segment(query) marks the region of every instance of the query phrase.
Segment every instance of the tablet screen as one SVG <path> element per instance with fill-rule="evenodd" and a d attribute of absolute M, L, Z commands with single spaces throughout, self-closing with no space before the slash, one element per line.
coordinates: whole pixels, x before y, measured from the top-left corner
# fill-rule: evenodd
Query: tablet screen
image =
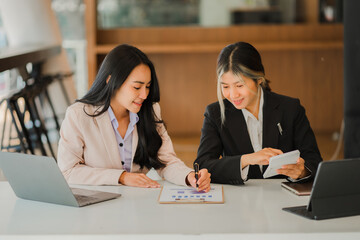
<path fill-rule="evenodd" d="M 295 164 L 300 156 L 300 152 L 298 150 L 294 150 L 294 151 L 289 152 L 279 155 L 275 156 L 270 158 L 269 165 L 264 174 L 263 175 L 264 178 L 268 178 L 274 176 L 279 174 L 275 171 L 280 168 L 284 165 L 291 164 Z"/>

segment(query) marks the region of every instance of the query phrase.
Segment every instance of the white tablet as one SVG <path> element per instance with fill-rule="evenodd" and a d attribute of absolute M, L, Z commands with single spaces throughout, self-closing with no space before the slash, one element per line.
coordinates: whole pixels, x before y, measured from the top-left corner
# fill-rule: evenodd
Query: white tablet
<path fill-rule="evenodd" d="M 274 176 L 279 174 L 275 171 L 280 168 L 284 165 L 291 164 L 295 164 L 300 156 L 300 154 L 299 150 L 296 150 L 275 156 L 270 158 L 269 165 L 264 174 L 263 175 L 264 178 L 268 178 Z"/>

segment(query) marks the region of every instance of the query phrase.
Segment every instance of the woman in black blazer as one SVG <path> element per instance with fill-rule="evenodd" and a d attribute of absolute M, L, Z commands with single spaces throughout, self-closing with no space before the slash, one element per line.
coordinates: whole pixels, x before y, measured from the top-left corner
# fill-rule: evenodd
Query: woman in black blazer
<path fill-rule="evenodd" d="M 218 101 L 207 106 L 202 131 L 196 162 L 203 168 L 207 168 L 212 175 L 212 182 L 228 184 L 242 184 L 248 179 L 263 178 L 262 173 L 266 170 L 270 157 L 298 149 L 301 154 L 296 164 L 285 165 L 277 171 L 279 177 L 286 177 L 291 181 L 307 181 L 315 176 L 318 165 L 322 160 L 315 137 L 305 113 L 305 109 L 300 104 L 299 100 L 271 92 L 268 81 L 265 77 L 265 73 L 259 52 L 250 44 L 243 42 L 239 42 L 227 46 L 220 53 L 217 64 L 218 85 L 217 89 Z"/>

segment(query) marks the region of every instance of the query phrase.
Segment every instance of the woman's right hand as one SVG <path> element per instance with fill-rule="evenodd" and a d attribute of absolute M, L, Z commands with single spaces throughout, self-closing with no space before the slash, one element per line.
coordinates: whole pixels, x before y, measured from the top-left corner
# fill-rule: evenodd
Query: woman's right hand
<path fill-rule="evenodd" d="M 124 185 L 136 187 L 151 188 L 159 188 L 160 186 L 161 185 L 157 182 L 151 179 L 144 174 L 142 173 L 131 173 L 124 171 L 121 175 L 119 179 L 119 183 Z"/>
<path fill-rule="evenodd" d="M 248 166 L 249 165 L 268 165 L 269 163 L 269 159 L 272 157 L 283 153 L 281 150 L 272 148 L 265 148 L 257 152 L 249 154 L 246 154 L 242 155 L 241 160 L 241 165 L 242 169 Z"/>

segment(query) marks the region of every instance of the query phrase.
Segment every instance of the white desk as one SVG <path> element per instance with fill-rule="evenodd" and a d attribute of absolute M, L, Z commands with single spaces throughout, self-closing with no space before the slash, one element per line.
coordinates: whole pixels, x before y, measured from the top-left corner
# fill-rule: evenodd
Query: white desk
<path fill-rule="evenodd" d="M 63 237 L 82 239 L 119 239 L 120 235 L 126 235 L 126 239 L 185 239 L 239 239 L 240 234 L 245 239 L 317 239 L 360 239 L 360 216 L 317 221 L 307 219 L 281 210 L 284 207 L 303 205 L 307 204 L 309 197 L 298 197 L 280 186 L 280 180 L 250 180 L 243 186 L 236 186 L 224 185 L 225 204 L 158 204 L 157 199 L 161 189 L 146 189 L 118 186 L 85 187 L 85 188 L 121 193 L 121 198 L 81 208 L 77 208 L 18 199 L 7 182 L 0 182 L 0 239 L 18 239 L 20 234 L 22 239 L 49 239 L 51 234 L 51 239 L 59 239 Z M 165 182 L 161 184 L 170 184 Z"/>

